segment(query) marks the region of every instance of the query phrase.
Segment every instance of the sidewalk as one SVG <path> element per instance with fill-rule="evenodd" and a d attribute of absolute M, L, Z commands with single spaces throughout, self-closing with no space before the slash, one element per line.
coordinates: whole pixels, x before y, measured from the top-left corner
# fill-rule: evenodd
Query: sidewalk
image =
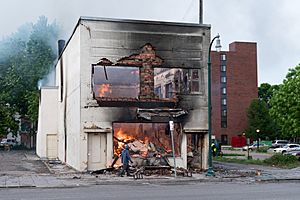
<path fill-rule="evenodd" d="M 215 177 L 207 177 L 205 172 L 200 173 L 196 173 L 191 177 L 185 177 L 179 176 L 176 178 L 173 176 L 146 176 L 142 179 L 134 180 L 133 177 L 119 177 L 113 174 L 108 174 L 92 175 L 88 173 L 80 173 L 58 162 L 53 164 L 44 162 L 44 170 L 41 166 L 42 162 L 34 153 L 26 152 L 23 155 L 23 161 L 27 165 L 31 164 L 31 171 L 25 170 L 23 172 L 20 164 L 14 171 L 0 169 L 0 188 L 50 188 L 73 187 L 77 187 L 97 185 L 112 185 L 125 184 L 129 185 L 152 184 L 164 185 L 165 184 L 192 184 L 196 182 L 243 182 L 247 183 L 264 182 L 293 181 L 300 181 L 300 168 L 297 168 L 290 170 L 268 167 L 252 165 L 245 165 L 214 162 L 215 170 Z M 12 161 L 9 165 L 13 165 Z"/>
<path fill-rule="evenodd" d="M 134 180 L 133 177 L 119 177 L 113 174 L 109 175 L 92 175 L 88 173 L 81 173 L 74 170 L 59 162 L 53 162 L 52 164 L 41 160 L 37 157 L 33 151 L 9 151 L 11 152 L 0 151 L 0 188 L 50 188 L 73 187 L 109 184 L 146 184 L 148 183 L 159 184 L 171 183 L 195 180 L 202 180 L 206 179 L 205 174 L 198 174 L 193 177 L 180 177 L 176 178 L 168 176 L 144 176 L 144 179 Z"/>
<path fill-rule="evenodd" d="M 223 170 L 224 171 L 220 174 L 222 175 L 224 179 L 224 175 L 228 172 L 233 176 L 235 175 L 233 174 L 240 174 L 245 177 L 251 178 L 252 176 L 252 181 L 259 182 L 268 182 L 289 181 L 300 181 L 300 167 L 299 167 L 292 169 L 282 169 L 273 167 L 257 165 L 248 165 L 244 164 L 230 163 L 214 162 L 214 167 L 216 167 Z"/>

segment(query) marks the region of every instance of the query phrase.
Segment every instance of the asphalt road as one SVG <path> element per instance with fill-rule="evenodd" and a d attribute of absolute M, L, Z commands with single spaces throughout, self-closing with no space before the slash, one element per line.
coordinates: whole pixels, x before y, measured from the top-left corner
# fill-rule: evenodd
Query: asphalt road
<path fill-rule="evenodd" d="M 70 200 L 68 199 L 77 200 L 112 200 L 116 199 L 129 200 L 139 199 L 148 200 L 183 200 L 187 199 L 196 200 L 254 200 L 261 200 L 299 200 L 300 196 L 299 183 L 273 183 L 265 184 L 225 183 L 195 183 L 197 184 L 180 185 L 182 184 L 164 185 L 149 184 L 131 185 L 101 185 L 90 187 L 67 188 L 45 189 L 40 188 L 30 189 L 0 189 L 0 199 L 11 200 Z"/>

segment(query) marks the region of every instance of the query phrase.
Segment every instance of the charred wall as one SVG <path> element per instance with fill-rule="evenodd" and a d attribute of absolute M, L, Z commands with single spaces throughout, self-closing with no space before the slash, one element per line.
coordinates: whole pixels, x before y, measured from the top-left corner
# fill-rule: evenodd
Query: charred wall
<path fill-rule="evenodd" d="M 201 70 L 201 84 L 203 89 L 201 93 L 190 95 L 181 95 L 178 106 L 188 111 L 189 113 L 184 122 L 187 129 L 192 129 L 203 130 L 207 129 L 206 118 L 207 104 L 206 97 L 207 76 L 206 68 L 208 47 L 210 39 L 210 26 L 204 25 L 151 22 L 135 21 L 101 20 L 94 18 L 83 18 L 80 22 L 82 52 L 81 61 L 82 74 L 81 81 L 81 104 L 85 118 L 99 123 L 101 127 L 106 127 L 114 121 L 132 121 L 136 120 L 135 108 L 131 107 L 98 107 L 97 103 L 91 94 L 91 63 L 97 63 L 101 58 L 105 58 L 115 63 L 120 59 L 131 55 L 138 54 L 143 46 L 149 43 L 153 46 L 156 53 L 163 61 L 160 67 L 189 69 L 193 68 Z M 91 116 L 92 114 L 88 108 L 95 108 L 95 116 Z"/>

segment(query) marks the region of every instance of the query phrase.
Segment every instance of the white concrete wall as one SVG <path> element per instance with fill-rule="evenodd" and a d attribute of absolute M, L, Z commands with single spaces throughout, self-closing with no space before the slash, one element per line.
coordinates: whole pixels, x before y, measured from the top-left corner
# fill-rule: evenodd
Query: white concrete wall
<path fill-rule="evenodd" d="M 57 101 L 58 103 L 57 94 L 57 87 L 46 87 L 41 89 L 40 103 L 39 107 L 39 111 L 38 128 L 37 137 L 36 152 L 38 156 L 42 158 L 46 158 L 47 156 L 47 143 L 46 138 L 47 140 L 47 134 L 57 134 L 58 130 L 58 121 L 57 114 L 58 116 Z"/>
<path fill-rule="evenodd" d="M 75 33 L 67 45 L 56 67 L 56 83 L 59 87 L 58 91 L 59 95 L 59 101 L 58 105 L 59 111 L 58 138 L 59 142 L 58 149 L 58 153 L 59 159 L 66 163 L 70 166 L 80 171 L 80 158 L 78 155 L 80 154 L 81 146 L 79 145 L 80 131 L 80 56 L 80 31 L 76 29 Z M 61 77 L 60 72 L 61 64 L 63 67 L 63 93 L 61 97 L 61 92 L 60 82 Z"/>
<path fill-rule="evenodd" d="M 204 170 L 208 169 L 208 160 L 209 144 L 209 139 L 208 134 L 205 134 L 204 137 L 204 144 L 202 148 L 202 169 L 206 169 Z"/>
<path fill-rule="evenodd" d="M 112 125 L 112 121 L 115 121 L 116 117 L 124 114 L 124 108 L 117 108 L 97 107 L 98 105 L 96 101 L 93 97 L 91 81 L 91 75 L 92 63 L 95 63 L 104 55 L 92 56 L 91 51 L 92 47 L 99 46 L 101 45 L 101 40 L 95 43 L 91 41 L 91 36 L 89 30 L 83 25 L 79 25 L 74 33 L 56 67 L 56 85 L 59 86 L 58 92 L 59 100 L 58 107 L 59 111 L 58 120 L 58 138 L 59 142 L 58 149 L 58 153 L 59 159 L 77 170 L 82 171 L 87 170 L 87 151 L 88 147 L 87 138 L 88 138 L 86 128 L 94 127 L 98 127 L 99 132 L 103 132 L 104 129 L 107 134 L 107 157 L 106 164 L 110 163 L 113 157 L 113 146 Z M 63 101 L 60 101 L 61 97 L 60 92 L 60 67 L 62 63 L 64 69 L 63 74 L 64 83 L 63 86 Z M 64 114 L 66 112 L 67 151 L 65 154 L 65 139 Z M 109 116 L 104 116 L 102 111 L 108 112 L 113 114 Z M 132 109 L 127 109 L 127 113 L 136 111 Z M 92 25 L 89 29 L 93 29 Z"/>
<path fill-rule="evenodd" d="M 92 23 L 87 26 L 83 25 L 79 25 L 81 32 L 81 39 L 80 43 L 81 49 L 81 78 L 80 76 L 81 82 L 81 121 L 80 144 L 81 148 L 80 157 L 81 160 L 80 165 L 80 171 L 84 171 L 87 170 L 88 156 L 88 152 L 87 133 L 86 129 L 92 127 L 97 128 L 93 131 L 106 132 L 107 136 L 107 149 L 106 153 L 107 157 L 106 161 L 106 165 L 110 164 L 113 157 L 113 149 L 112 120 L 109 116 L 105 117 L 100 113 L 107 109 L 111 109 L 111 113 L 118 115 L 120 108 L 105 108 L 97 107 L 98 105 L 96 101 L 93 96 L 91 81 L 92 68 L 91 63 L 97 63 L 100 58 L 105 56 L 103 55 L 92 56 L 92 48 L 94 47 L 101 46 L 101 41 L 95 42 L 90 32 L 92 30 L 95 28 Z M 86 28 L 89 27 L 89 29 Z"/>

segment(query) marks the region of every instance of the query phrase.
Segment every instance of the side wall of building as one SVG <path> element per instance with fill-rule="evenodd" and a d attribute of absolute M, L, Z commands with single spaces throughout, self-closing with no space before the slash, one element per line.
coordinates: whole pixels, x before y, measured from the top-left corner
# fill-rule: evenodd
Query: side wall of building
<path fill-rule="evenodd" d="M 37 142 L 36 151 L 37 155 L 41 158 L 46 158 L 47 156 L 47 134 L 51 134 L 56 135 L 58 131 L 58 121 L 57 117 L 58 113 L 57 106 L 58 99 L 57 98 L 57 91 L 58 93 L 57 87 L 46 87 L 41 89 L 40 94 L 39 116 L 38 123 Z"/>
<path fill-rule="evenodd" d="M 59 120 L 58 127 L 58 143 L 59 141 L 58 149 L 58 153 L 59 159 L 76 169 L 79 169 L 80 163 L 80 159 L 79 155 L 82 147 L 79 145 L 80 137 L 79 133 L 80 131 L 80 117 L 81 119 L 80 110 L 80 57 L 80 30 L 76 29 L 71 39 L 68 43 L 56 66 L 56 81 L 58 88 L 58 107 L 59 111 L 58 120 Z"/>

